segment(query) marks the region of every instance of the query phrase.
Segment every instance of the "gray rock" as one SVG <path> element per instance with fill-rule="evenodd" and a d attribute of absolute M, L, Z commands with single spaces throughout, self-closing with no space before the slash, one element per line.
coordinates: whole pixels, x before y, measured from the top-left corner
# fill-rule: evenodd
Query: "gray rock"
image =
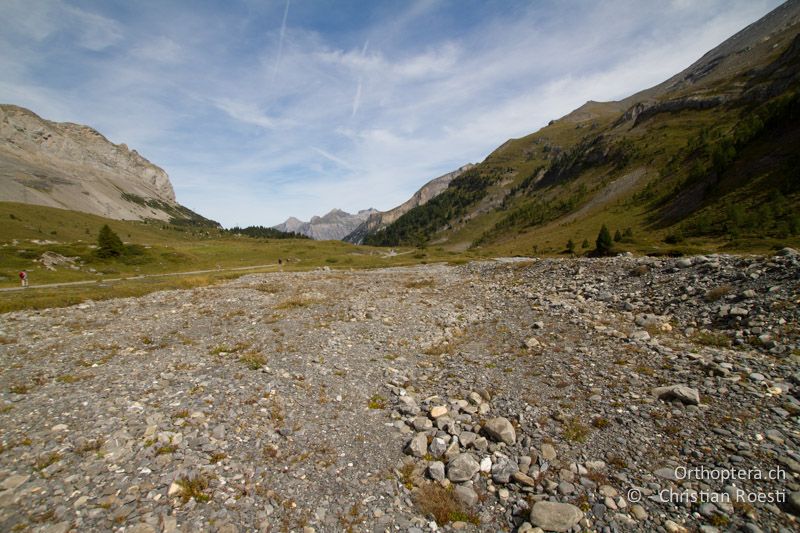
<path fill-rule="evenodd" d="M 584 515 L 582 511 L 575 506 L 570 504 L 545 501 L 539 501 L 534 504 L 530 514 L 530 522 L 535 526 L 540 526 L 544 531 L 560 532 L 564 532 L 568 531 L 580 522 Z"/>
<path fill-rule="evenodd" d="M 447 450 L 448 444 L 443 438 L 439 437 L 435 437 L 431 442 L 429 446 L 430 453 L 434 457 L 439 458 L 443 456 Z"/>
<path fill-rule="evenodd" d="M 493 465 L 491 470 L 492 478 L 495 483 L 501 483 L 503 484 L 508 483 L 512 475 L 519 470 L 515 461 L 505 457 L 499 457 Z"/>
<path fill-rule="evenodd" d="M 428 446 L 427 437 L 426 433 L 417 433 L 407 444 L 405 450 L 404 450 L 406 454 L 421 458 L 426 455 Z"/>
<path fill-rule="evenodd" d="M 491 438 L 496 441 L 503 442 L 509 445 L 513 445 L 516 441 L 516 433 L 514 427 L 508 419 L 503 417 L 498 417 L 490 419 L 486 422 L 483 428 L 484 432 Z"/>
<path fill-rule="evenodd" d="M 427 430 L 433 427 L 433 423 L 429 418 L 425 417 L 421 417 L 417 416 L 419 417 L 415 417 L 412 424 L 415 431 L 419 432 Z"/>
<path fill-rule="evenodd" d="M 472 455 L 467 453 L 463 453 L 458 455 L 449 462 L 447 466 L 447 478 L 452 482 L 457 483 L 470 480 L 480 469 L 480 465 Z"/>
<path fill-rule="evenodd" d="M 541 444 L 541 458 L 547 461 L 552 461 L 557 457 L 555 449 L 552 445 L 548 443 Z"/>
<path fill-rule="evenodd" d="M 477 504 L 479 500 L 478 494 L 475 491 L 469 484 L 460 484 L 455 486 L 454 490 L 454 494 L 457 499 L 466 506 L 471 507 Z"/>
<path fill-rule="evenodd" d="M 648 514 L 644 508 L 644 507 L 638 504 L 635 504 L 631 506 L 630 512 L 637 520 L 642 521 L 648 519 Z"/>
<path fill-rule="evenodd" d="M 417 415 L 421 411 L 416 402 L 412 397 L 405 395 L 407 396 L 400 396 L 399 398 L 398 411 L 403 414 L 408 415 Z"/>
<path fill-rule="evenodd" d="M 659 387 L 652 390 L 652 394 L 659 399 L 667 401 L 677 400 L 688 405 L 698 405 L 700 400 L 699 393 L 697 390 L 682 384 L 670 385 L 672 386 Z"/>
<path fill-rule="evenodd" d="M 445 479 L 445 465 L 440 461 L 435 461 L 430 463 L 428 467 L 428 473 L 431 478 L 436 481 L 441 481 Z"/>

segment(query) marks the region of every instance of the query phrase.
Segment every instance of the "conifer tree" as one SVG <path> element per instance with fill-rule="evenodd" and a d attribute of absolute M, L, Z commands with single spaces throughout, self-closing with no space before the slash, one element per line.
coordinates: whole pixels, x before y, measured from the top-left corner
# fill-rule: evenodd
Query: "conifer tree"
<path fill-rule="evenodd" d="M 120 238 L 108 225 L 104 225 L 101 229 L 98 236 L 98 246 L 97 255 L 102 258 L 117 257 L 121 255 L 124 251 L 124 246 Z"/>
<path fill-rule="evenodd" d="M 604 256 L 611 255 L 613 247 L 613 243 L 611 235 L 606 225 L 604 223 L 601 229 L 596 240 L 596 254 L 599 256 Z"/>

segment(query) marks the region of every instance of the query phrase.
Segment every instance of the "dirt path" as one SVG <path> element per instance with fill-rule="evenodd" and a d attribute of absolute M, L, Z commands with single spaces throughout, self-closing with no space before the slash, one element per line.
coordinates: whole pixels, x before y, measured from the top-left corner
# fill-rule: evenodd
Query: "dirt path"
<path fill-rule="evenodd" d="M 136 280 L 150 278 L 167 277 L 222 272 L 254 270 L 278 268 L 278 265 L 273 264 L 252 266 L 202 270 L 156 274 L 142 275 L 123 278 L 107 278 L 95 280 L 91 280 L 34 285 L 26 287 L 16 287 L 0 288 L 0 291 L 5 292 L 20 291 L 25 290 L 71 286 L 89 285 L 101 283 Z"/>

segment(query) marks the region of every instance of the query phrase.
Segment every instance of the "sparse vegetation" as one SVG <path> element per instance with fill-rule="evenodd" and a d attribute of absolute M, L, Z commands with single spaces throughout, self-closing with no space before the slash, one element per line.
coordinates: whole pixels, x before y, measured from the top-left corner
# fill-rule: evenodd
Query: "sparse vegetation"
<path fill-rule="evenodd" d="M 476 525 L 480 525 L 479 517 L 475 514 L 467 510 L 455 497 L 451 489 L 446 489 L 435 483 L 426 483 L 418 488 L 414 494 L 414 501 L 416 506 L 424 515 L 432 517 L 440 527 L 449 523 L 459 521 L 470 523 Z"/>
<path fill-rule="evenodd" d="M 267 361 L 266 357 L 258 351 L 248 351 L 239 358 L 239 361 L 246 365 L 249 369 L 253 370 L 257 370 L 266 365 Z"/>
<path fill-rule="evenodd" d="M 387 399 L 379 394 L 374 394 L 370 399 L 367 406 L 371 409 L 385 409 L 387 405 Z"/>
<path fill-rule="evenodd" d="M 193 499 L 199 503 L 205 503 L 211 500 L 211 494 L 209 494 L 210 478 L 204 474 L 198 474 L 198 475 L 183 477 L 175 481 L 180 486 L 181 490 L 180 499 L 184 504 Z"/>
<path fill-rule="evenodd" d="M 574 417 L 565 421 L 563 425 L 563 435 L 564 439 L 570 442 L 584 442 L 587 438 L 590 431 L 588 427 L 581 422 L 579 418 Z"/>
<path fill-rule="evenodd" d="M 692 339 L 695 343 L 706 346 L 710 346 L 723 348 L 731 346 L 731 341 L 729 337 L 723 333 L 719 332 L 705 331 L 699 331 L 693 335 Z"/>
<path fill-rule="evenodd" d="M 706 292 L 704 299 L 708 302 L 713 302 L 721 299 L 728 295 L 731 292 L 732 288 L 730 285 L 721 285 L 717 287 Z"/>

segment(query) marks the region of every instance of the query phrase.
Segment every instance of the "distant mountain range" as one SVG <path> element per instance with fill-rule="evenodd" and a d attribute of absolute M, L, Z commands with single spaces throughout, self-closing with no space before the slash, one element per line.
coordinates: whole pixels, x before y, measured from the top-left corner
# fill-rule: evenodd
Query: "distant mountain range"
<path fill-rule="evenodd" d="M 363 243 L 364 239 L 389 225 L 413 208 L 423 205 L 446 190 L 452 180 L 475 165 L 467 164 L 452 172 L 445 174 L 430 181 L 413 194 L 411 198 L 399 206 L 385 212 L 375 212 L 343 239 L 348 242 L 359 244 Z"/>
<path fill-rule="evenodd" d="M 362 210 L 355 214 L 351 214 L 339 209 L 333 209 L 325 215 L 312 217 L 310 221 L 305 222 L 293 217 L 288 218 L 284 223 L 274 226 L 274 229 L 284 232 L 292 232 L 302 234 L 316 240 L 341 240 L 352 232 L 372 215 L 378 212 L 374 209 L 368 209 Z"/>
<path fill-rule="evenodd" d="M 632 248 L 656 251 L 690 239 L 738 247 L 747 242 L 762 243 L 800 237 L 800 35 L 800 0 L 790 0 L 715 48 L 684 71 L 654 87 L 615 102 L 589 102 L 531 135 L 504 143 L 478 165 L 453 178 L 444 191 L 369 235 L 358 234 L 352 240 L 374 245 L 437 244 L 453 250 L 482 249 L 496 253 L 560 252 L 570 240 L 580 249 L 591 245 L 603 223 L 625 234 Z"/>
<path fill-rule="evenodd" d="M 56 123 L 43 119 L 28 109 L 12 105 L 0 105 L 0 201 L 19 202 L 80 211 L 114 219 L 140 220 L 151 219 L 187 224 L 218 225 L 179 204 L 168 176 L 163 170 L 123 144 L 113 144 L 100 133 L 88 126 L 70 123 Z"/>

